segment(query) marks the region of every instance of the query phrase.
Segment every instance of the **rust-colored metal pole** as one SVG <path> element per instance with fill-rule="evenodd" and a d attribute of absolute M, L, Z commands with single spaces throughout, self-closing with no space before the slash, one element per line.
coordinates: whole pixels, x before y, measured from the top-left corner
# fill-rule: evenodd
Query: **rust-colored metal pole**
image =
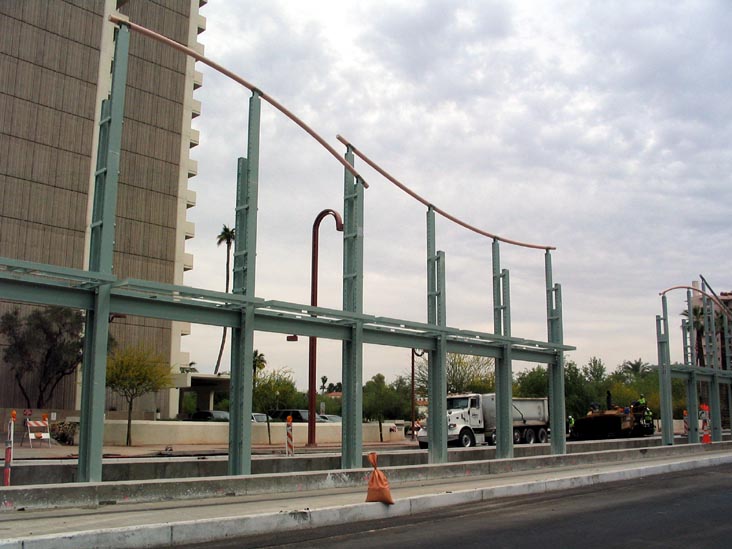
<path fill-rule="evenodd" d="M 317 362 L 317 337 L 309 337 L 309 359 L 308 392 L 308 446 L 316 446 L 316 431 L 315 427 L 316 419 L 316 402 L 317 380 L 316 364 Z M 319 228 L 321 223 L 324 218 L 330 215 L 334 217 L 337 231 L 343 232 L 343 221 L 341 215 L 336 211 L 332 209 L 325 209 L 319 213 L 314 222 L 312 232 L 311 278 L 311 306 L 317 306 L 318 298 L 318 266 L 319 244 Z"/>

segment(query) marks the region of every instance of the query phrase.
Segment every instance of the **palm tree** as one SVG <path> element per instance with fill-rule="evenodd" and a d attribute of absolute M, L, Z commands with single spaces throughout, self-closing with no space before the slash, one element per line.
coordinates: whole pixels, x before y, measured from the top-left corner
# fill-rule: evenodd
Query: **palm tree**
<path fill-rule="evenodd" d="M 231 229 L 224 224 L 221 232 L 217 237 L 217 247 L 224 243 L 226 244 L 226 267 L 225 290 L 227 292 L 229 291 L 230 275 L 231 270 L 230 266 L 231 252 L 232 245 L 235 240 L 235 229 Z M 221 361 L 226 339 L 227 328 L 223 326 L 222 340 L 215 367 L 214 374 L 217 374 L 219 370 Z"/>
<path fill-rule="evenodd" d="M 705 367 L 704 338 L 704 319 L 703 308 L 698 306 L 693 306 L 692 311 L 693 319 L 691 319 L 691 327 L 695 334 L 695 346 L 697 363 L 696 366 Z M 680 314 L 688 318 L 688 310 L 684 310 Z"/>
<path fill-rule="evenodd" d="M 257 349 L 254 349 L 253 354 L 253 377 L 256 383 L 257 371 L 262 370 L 267 365 L 267 361 L 263 353 L 259 353 Z"/>
<path fill-rule="evenodd" d="M 636 379 L 643 376 L 652 370 L 649 364 L 645 362 L 640 358 L 633 360 L 627 360 L 622 363 L 619 369 L 624 374 L 630 379 Z"/>

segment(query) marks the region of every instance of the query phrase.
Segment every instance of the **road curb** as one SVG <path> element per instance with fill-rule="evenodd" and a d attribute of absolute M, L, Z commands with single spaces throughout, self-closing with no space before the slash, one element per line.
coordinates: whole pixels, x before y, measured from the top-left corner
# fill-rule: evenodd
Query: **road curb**
<path fill-rule="evenodd" d="M 522 481 L 496 486 L 409 497 L 398 501 L 392 506 L 376 503 L 363 503 L 334 507 L 285 511 L 228 518 L 202 519 L 128 527 L 93 530 L 0 540 L 0 549 L 59 549 L 85 547 L 107 548 L 120 547 L 134 548 L 175 546 L 187 543 L 198 543 L 237 537 L 336 525 L 348 522 L 356 522 L 406 516 L 444 507 L 516 496 L 538 494 L 668 473 L 732 463 L 732 455 L 719 455 L 655 465 L 644 465 L 627 469 L 526 482 Z"/>

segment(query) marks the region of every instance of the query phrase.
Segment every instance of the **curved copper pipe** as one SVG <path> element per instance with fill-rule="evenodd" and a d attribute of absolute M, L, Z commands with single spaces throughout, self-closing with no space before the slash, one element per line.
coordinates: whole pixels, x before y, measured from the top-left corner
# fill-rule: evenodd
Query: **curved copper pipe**
<path fill-rule="evenodd" d="M 329 215 L 334 217 L 336 231 L 343 232 L 344 226 L 341 215 L 336 211 L 332 209 L 325 209 L 318 214 L 313 222 L 312 235 L 311 276 L 311 306 L 317 306 L 318 298 L 318 275 L 319 253 L 319 230 L 321 222 Z M 316 402 L 317 378 L 316 366 L 317 360 L 317 338 L 310 335 L 309 340 L 308 396 L 308 446 L 316 446 L 316 429 L 315 424 Z"/>
<path fill-rule="evenodd" d="M 412 190 L 392 176 L 360 151 L 351 143 L 341 135 L 337 135 L 337 139 L 345 145 L 351 147 L 354 153 L 368 165 L 396 186 L 415 199 L 424 205 L 431 208 L 438 213 L 447 219 L 473 232 L 505 243 L 528 248 L 547 250 L 554 250 L 557 248 L 552 246 L 527 243 L 509 239 L 487 232 L 465 222 L 436 206 Z"/>
<path fill-rule="evenodd" d="M 665 294 L 673 290 L 680 289 L 684 289 L 693 291 L 697 292 L 710 299 L 719 307 L 722 313 L 732 320 L 732 315 L 726 305 L 719 300 L 716 296 L 709 294 L 699 289 L 692 286 L 680 285 L 668 288 L 659 293 L 660 296 L 665 296 Z"/>
<path fill-rule="evenodd" d="M 330 146 L 322 137 L 295 115 L 272 97 L 241 77 L 192 49 L 147 28 L 114 15 L 110 15 L 109 20 L 114 23 L 127 25 L 131 29 L 180 51 L 207 65 L 245 87 L 251 91 L 259 93 L 262 98 L 293 121 L 320 144 L 350 172 L 358 179 L 365 188 L 369 186 L 359 172 Z"/>

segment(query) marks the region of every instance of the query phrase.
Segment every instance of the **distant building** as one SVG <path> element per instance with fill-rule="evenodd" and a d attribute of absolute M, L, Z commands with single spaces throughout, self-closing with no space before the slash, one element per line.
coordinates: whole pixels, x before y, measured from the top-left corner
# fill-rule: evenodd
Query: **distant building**
<path fill-rule="evenodd" d="M 0 256 L 82 269 L 88 266 L 89 231 L 101 101 L 110 92 L 113 27 L 107 18 L 113 11 L 201 52 L 197 37 L 206 27 L 199 9 L 207 0 L 0 0 Z M 188 189 L 188 180 L 198 170 L 188 151 L 198 143 L 198 131 L 191 129 L 191 120 L 200 113 L 200 104 L 192 96 L 203 81 L 191 58 L 133 32 L 131 38 L 115 239 L 114 272 L 119 278 L 130 277 L 182 285 L 184 271 L 193 268 L 193 256 L 185 252 L 185 241 L 194 236 L 194 225 L 186 220 L 186 210 L 195 205 L 195 194 Z M 146 344 L 167 356 L 174 370 L 189 363 L 189 357 L 180 351 L 181 337 L 191 330 L 183 323 L 130 316 L 114 320 L 111 333 L 120 345 Z M 176 416 L 178 397 L 173 389 L 140 400 L 140 410 L 160 410 L 163 417 Z M 0 363 L 0 407 L 24 406 L 24 399 L 7 374 L 7 366 Z M 56 408 L 71 409 L 80 407 L 74 380 L 71 375 L 57 390 L 51 405 Z M 108 393 L 107 408 L 123 407 L 121 398 Z M 0 314 L 18 305 L 0 302 Z"/>

